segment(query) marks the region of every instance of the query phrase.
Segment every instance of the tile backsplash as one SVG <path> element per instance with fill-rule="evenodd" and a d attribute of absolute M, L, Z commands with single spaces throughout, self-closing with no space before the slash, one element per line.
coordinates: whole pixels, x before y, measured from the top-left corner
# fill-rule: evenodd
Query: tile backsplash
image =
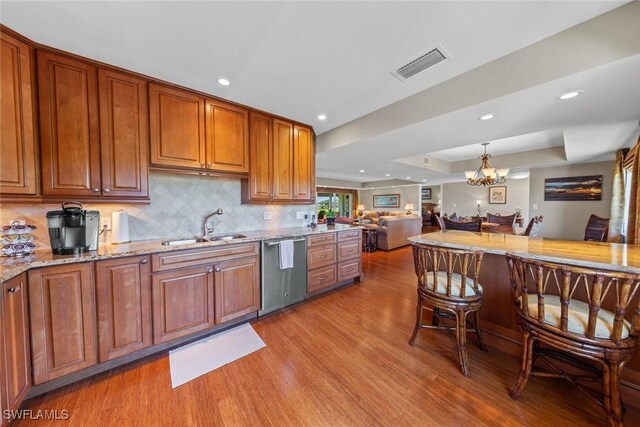
<path fill-rule="evenodd" d="M 128 212 L 131 241 L 192 236 L 202 233 L 202 219 L 220 207 L 224 214 L 211 219 L 216 232 L 247 231 L 304 226 L 309 220 L 296 219 L 296 212 L 314 213 L 315 205 L 244 205 L 240 203 L 240 179 L 232 179 L 190 176 L 161 173 L 150 173 L 150 193 L 151 203 L 147 205 L 125 204 L 84 204 L 84 209 L 99 210 L 102 218 L 111 217 L 112 212 L 122 209 Z M 0 204 L 0 224 L 5 224 L 14 219 L 23 219 L 39 228 L 35 231 L 38 246 L 50 246 L 46 224 L 46 211 L 61 209 L 58 204 Z M 106 236 L 101 236 L 100 243 L 109 243 L 111 233 L 107 231 Z M 271 220 L 264 220 L 264 214 L 267 210 L 271 215 Z"/>

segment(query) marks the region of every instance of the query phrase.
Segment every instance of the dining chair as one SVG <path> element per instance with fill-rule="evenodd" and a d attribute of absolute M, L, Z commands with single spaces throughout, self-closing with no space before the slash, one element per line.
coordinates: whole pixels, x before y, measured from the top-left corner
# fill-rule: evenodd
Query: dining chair
<path fill-rule="evenodd" d="M 607 414 L 611 425 L 622 426 L 622 403 L 620 393 L 620 373 L 623 365 L 637 354 L 640 325 L 640 306 L 639 302 L 640 274 L 631 274 L 530 259 L 506 253 L 517 321 L 523 333 L 523 348 L 520 375 L 511 393 L 512 399 L 517 399 L 526 385 L 530 375 L 566 379 L 603 407 Z M 585 388 L 580 382 L 602 380 L 603 390 L 602 402 L 595 397 L 590 389 Z M 542 360 L 551 371 L 532 370 L 535 360 Z M 570 373 L 563 369 L 568 366 L 572 368 Z M 580 374 L 576 373 L 576 368 L 582 368 Z"/>
<path fill-rule="evenodd" d="M 443 218 L 442 221 L 444 225 L 444 230 L 458 230 L 465 231 L 480 232 L 482 228 L 482 220 L 464 221 L 466 222 L 456 221 L 452 220 L 448 218 Z"/>
<path fill-rule="evenodd" d="M 588 221 L 585 229 L 584 240 L 587 241 L 593 241 L 606 242 L 608 237 L 609 218 L 604 218 L 591 214 Z"/>
<path fill-rule="evenodd" d="M 418 296 L 415 327 L 409 341 L 409 345 L 413 345 L 420 329 L 437 329 L 446 330 L 451 336 L 455 336 L 459 363 L 464 376 L 470 376 L 469 366 L 466 345 L 466 338 L 467 332 L 474 332 L 479 347 L 486 351 L 480 332 L 478 312 L 482 303 L 482 287 L 478 281 L 483 255 L 483 251 L 462 250 L 450 249 L 437 246 L 413 242 L 414 264 L 418 282 L 417 287 Z M 422 323 L 424 309 L 432 312 L 433 320 L 431 324 Z M 455 335 L 451 329 L 455 328 Z"/>
<path fill-rule="evenodd" d="M 532 237 L 539 237 L 542 227 L 543 215 L 541 215 L 531 218 L 525 231 L 522 235 Z"/>

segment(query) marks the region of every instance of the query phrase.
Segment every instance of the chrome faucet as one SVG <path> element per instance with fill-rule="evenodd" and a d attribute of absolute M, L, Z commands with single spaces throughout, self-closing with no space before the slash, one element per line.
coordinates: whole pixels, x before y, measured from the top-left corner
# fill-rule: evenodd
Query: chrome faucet
<path fill-rule="evenodd" d="M 209 222 L 211 218 L 216 215 L 222 215 L 223 213 L 222 209 L 218 208 L 216 211 L 209 215 L 204 218 L 203 223 L 203 237 L 207 237 L 212 233 L 214 232 L 214 228 L 213 223 L 210 228 L 209 226 Z"/>

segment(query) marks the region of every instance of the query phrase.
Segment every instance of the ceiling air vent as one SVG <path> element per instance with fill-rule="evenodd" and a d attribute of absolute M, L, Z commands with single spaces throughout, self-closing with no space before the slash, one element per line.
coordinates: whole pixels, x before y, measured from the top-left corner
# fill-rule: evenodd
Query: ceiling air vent
<path fill-rule="evenodd" d="M 394 71 L 390 72 L 396 77 L 403 81 L 431 67 L 444 60 L 449 56 L 443 48 L 439 46 Z"/>
<path fill-rule="evenodd" d="M 430 166 L 430 157 L 425 155 L 423 158 L 423 162 L 425 166 Z"/>

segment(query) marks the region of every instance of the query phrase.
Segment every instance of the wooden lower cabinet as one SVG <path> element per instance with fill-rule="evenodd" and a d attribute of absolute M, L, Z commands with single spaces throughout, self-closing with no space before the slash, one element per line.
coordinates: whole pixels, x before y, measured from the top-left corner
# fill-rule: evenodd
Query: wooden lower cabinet
<path fill-rule="evenodd" d="M 216 323 L 223 323 L 259 310 L 261 302 L 260 298 L 259 257 L 249 257 L 236 260 L 220 262 L 215 267 L 215 317 Z"/>
<path fill-rule="evenodd" d="M 355 278 L 359 278 L 361 274 L 361 229 L 352 229 L 314 235 L 307 237 L 307 292 L 312 293 Z"/>
<path fill-rule="evenodd" d="M 98 344 L 99 362 L 104 362 L 133 352 L 148 347 L 152 344 L 151 327 L 151 296 L 149 266 L 149 256 L 140 256 L 100 261 L 95 263 L 98 319 Z"/>
<path fill-rule="evenodd" d="M 154 344 L 159 344 L 209 328 L 215 324 L 214 311 L 213 265 L 206 265 L 152 274 L 152 283 L 153 327 Z"/>
<path fill-rule="evenodd" d="M 96 361 L 96 321 L 95 298 L 92 263 L 77 263 L 38 269 L 28 272 L 33 372 L 33 384 L 40 384 L 94 365 Z"/>
<path fill-rule="evenodd" d="M 6 410 L 17 410 L 31 388 L 31 358 L 29 340 L 29 329 L 28 306 L 26 274 L 24 273 L 3 283 L 4 303 L 4 326 L 5 368 L 2 372 L 6 372 Z"/>

